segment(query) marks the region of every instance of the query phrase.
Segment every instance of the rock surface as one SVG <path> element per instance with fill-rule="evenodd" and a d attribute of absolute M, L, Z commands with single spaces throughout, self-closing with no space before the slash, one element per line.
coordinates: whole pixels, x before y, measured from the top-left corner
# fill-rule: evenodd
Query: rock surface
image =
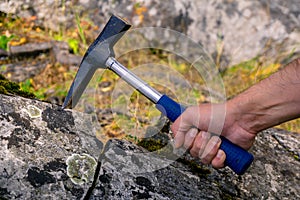
<path fill-rule="evenodd" d="M 16 97 L 4 96 L 0 95 L 0 119 L 1 123 L 0 134 L 1 141 L 0 178 L 0 197 L 6 199 L 81 199 L 91 183 L 88 183 L 82 186 L 78 186 L 72 183 L 67 175 L 66 159 L 74 153 L 81 154 L 85 153 L 97 157 L 98 152 L 97 149 L 101 148 L 101 143 L 85 129 L 92 129 L 86 124 L 77 131 L 75 125 L 82 117 L 75 119 L 71 112 L 62 112 L 58 110 L 58 107 L 40 102 Z"/>
<path fill-rule="evenodd" d="M 272 1 L 262 0 L 255 1 L 247 0 L 237 1 L 239 0 L 177 0 L 165 1 L 151 0 L 147 1 L 139 0 L 135 1 L 121 0 L 117 1 L 113 0 L 101 1 L 91 0 L 69 1 L 58 1 L 50 0 L 46 1 L 34 0 L 11 0 L 0 3 L 0 10 L 4 12 L 13 13 L 23 17 L 29 17 L 35 15 L 42 26 L 58 31 L 62 27 L 68 28 L 75 25 L 76 14 L 90 18 L 101 30 L 112 13 L 117 14 L 125 18 L 136 27 L 160 27 L 169 28 L 180 32 L 186 34 L 197 42 L 201 43 L 206 50 L 216 58 L 216 62 L 220 62 L 224 66 L 235 64 L 245 60 L 251 59 L 256 56 L 266 56 L 271 62 L 275 60 L 286 61 L 283 57 L 290 54 L 295 54 L 299 55 L 300 47 L 299 45 L 300 41 L 300 5 L 298 0 L 292 0 L 286 1 L 276 0 Z M 167 37 L 157 40 L 164 43 Z"/>
<path fill-rule="evenodd" d="M 300 152 L 300 134 L 274 129 L 269 129 L 259 135 L 255 144 L 251 151 L 255 155 L 255 160 L 248 172 L 242 176 L 235 175 L 229 169 L 217 170 L 199 164 L 198 160 L 194 160 L 185 154 L 172 163 L 167 156 L 156 160 L 149 156 L 146 150 L 124 140 L 111 140 L 105 145 L 104 154 L 99 154 L 104 145 L 94 135 L 93 119 L 90 115 L 68 110 L 62 112 L 58 106 L 39 101 L 13 96 L 0 95 L 0 199 L 137 199 L 287 199 L 300 199 L 300 164 L 299 160 Z M 67 166 L 70 160 L 69 156 L 87 158 L 86 154 L 98 161 L 97 166 L 91 167 L 86 160 L 76 161 L 77 165 Z M 95 168 L 95 176 L 90 176 L 85 179 L 81 177 L 85 172 Z M 75 179 L 81 179 L 81 184 L 76 184 Z M 77 169 L 78 173 L 73 174 Z"/>

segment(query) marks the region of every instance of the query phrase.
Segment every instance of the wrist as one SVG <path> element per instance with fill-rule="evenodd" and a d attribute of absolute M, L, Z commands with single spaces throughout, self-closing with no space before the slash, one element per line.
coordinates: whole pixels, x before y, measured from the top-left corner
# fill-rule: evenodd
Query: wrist
<path fill-rule="evenodd" d="M 243 95 L 240 95 L 232 99 L 227 102 L 226 116 L 229 116 L 225 118 L 229 121 L 225 124 L 231 124 L 228 126 L 233 127 L 237 127 L 241 128 L 250 133 L 256 134 L 262 130 L 263 130 L 269 127 L 268 121 L 265 120 L 265 113 L 261 110 L 264 110 L 261 105 L 254 100 L 255 97 L 252 95 L 244 95 L 247 93 L 243 93 Z"/>
<path fill-rule="evenodd" d="M 262 91 L 259 85 L 255 85 L 250 88 L 244 92 L 234 98 L 228 102 L 228 108 L 230 117 L 232 115 L 235 120 L 237 124 L 245 130 L 251 133 L 257 133 L 261 131 L 279 124 L 285 121 L 287 121 L 288 111 L 291 107 L 288 105 L 288 101 L 286 99 L 276 95 L 277 94 L 271 95 L 266 93 L 266 91 Z M 269 84 L 264 83 L 265 87 Z"/>

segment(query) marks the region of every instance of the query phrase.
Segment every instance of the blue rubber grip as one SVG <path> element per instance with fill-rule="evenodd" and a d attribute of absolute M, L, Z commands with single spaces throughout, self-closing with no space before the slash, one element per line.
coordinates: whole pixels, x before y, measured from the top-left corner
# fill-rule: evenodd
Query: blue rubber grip
<path fill-rule="evenodd" d="M 245 173 L 245 172 L 249 167 L 253 161 L 254 158 L 252 154 L 240 147 L 234 144 L 224 137 L 220 135 L 220 137 L 222 141 L 220 148 L 221 149 L 225 152 L 226 156 L 225 165 L 231 168 L 236 174 L 241 175 Z M 158 110 L 159 110 L 173 122 L 184 112 L 185 108 L 185 107 L 179 104 L 164 94 L 157 103 L 156 106 Z"/>

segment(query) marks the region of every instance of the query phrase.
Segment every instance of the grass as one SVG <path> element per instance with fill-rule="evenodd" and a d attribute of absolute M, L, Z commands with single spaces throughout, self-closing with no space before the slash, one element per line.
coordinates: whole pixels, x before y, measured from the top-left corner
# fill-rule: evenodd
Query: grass
<path fill-rule="evenodd" d="M 80 38 L 83 43 L 83 45 L 87 47 L 86 37 L 85 36 L 84 31 L 82 27 L 80 22 L 80 18 L 77 12 L 76 15 L 76 20 L 77 28 Z"/>

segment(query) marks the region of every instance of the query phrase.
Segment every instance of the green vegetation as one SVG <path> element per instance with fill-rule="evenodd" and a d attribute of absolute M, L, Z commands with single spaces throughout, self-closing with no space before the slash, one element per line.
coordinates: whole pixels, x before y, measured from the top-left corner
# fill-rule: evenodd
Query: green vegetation
<path fill-rule="evenodd" d="M 166 144 L 160 139 L 151 138 L 148 138 L 144 139 L 138 142 L 137 144 L 142 147 L 146 149 L 151 152 L 158 151 L 163 148 Z"/>
<path fill-rule="evenodd" d="M 14 35 L 7 36 L 5 35 L 0 35 L 0 49 L 6 50 L 7 52 L 8 48 L 8 44 L 14 37 Z"/>
<path fill-rule="evenodd" d="M 32 82 L 32 79 L 28 79 L 25 81 L 20 83 L 19 86 L 20 84 L 20 89 L 25 92 L 28 93 L 34 94 L 35 97 L 39 99 L 45 99 L 45 94 L 44 96 L 45 89 L 41 88 L 39 90 L 35 90 L 31 82 Z"/>
<path fill-rule="evenodd" d="M 20 85 L 14 82 L 12 82 L 8 80 L 2 75 L 0 73 L 0 93 L 3 94 L 10 94 L 22 96 L 28 98 L 35 98 L 35 95 L 32 93 L 28 91 L 25 91 L 20 88 Z"/>
<path fill-rule="evenodd" d="M 183 158 L 179 158 L 177 161 L 182 163 L 189 167 L 191 170 L 192 171 L 197 174 L 197 175 L 201 177 L 206 176 L 212 172 L 206 167 L 200 164 L 198 161 L 194 160 L 188 160 Z"/>
<path fill-rule="evenodd" d="M 86 38 L 84 32 L 80 23 L 80 18 L 78 14 L 77 12 L 75 16 L 76 16 L 76 22 L 79 35 L 82 41 L 84 46 L 87 46 Z"/>
<path fill-rule="evenodd" d="M 79 52 L 79 41 L 73 38 L 69 38 L 68 40 L 68 44 L 69 46 L 72 50 L 74 54 L 78 54 Z"/>
<path fill-rule="evenodd" d="M 7 49 L 8 45 L 20 45 L 29 42 L 40 42 L 54 40 L 63 41 L 67 42 L 72 52 L 83 56 L 88 46 L 95 38 L 99 28 L 86 16 L 81 16 L 76 13 L 74 21 L 75 27 L 65 27 L 61 26 L 58 32 L 42 27 L 37 26 L 35 23 L 36 17 L 26 18 L 21 18 L 10 15 L 0 16 L 0 48 Z M 5 94 L 15 94 L 34 97 L 45 100 L 50 97 L 54 96 L 60 99 L 64 98 L 71 83 L 76 73 L 76 70 L 72 71 L 65 66 L 55 63 L 50 63 L 43 72 L 37 76 L 27 80 L 19 84 L 15 83 L 8 83 L 6 79 L 1 82 L 0 89 L 0 93 Z M 225 86 L 227 98 L 231 98 L 255 83 L 276 71 L 281 67 L 280 62 L 268 63 L 267 58 L 257 56 L 245 62 L 232 66 L 228 66 L 221 75 Z M 120 62 L 130 68 L 149 63 L 155 63 L 170 67 L 182 74 L 185 79 L 198 85 L 205 84 L 200 75 L 186 62 L 168 52 L 162 50 L 152 49 L 144 49 L 129 53 L 119 58 Z M 159 114 L 149 101 L 135 94 L 130 97 L 129 108 L 130 116 L 120 117 L 118 123 L 114 122 L 106 128 L 115 131 L 121 131 L 122 127 L 117 126 L 121 123 L 127 123 L 128 127 L 135 126 L 147 127 L 151 118 L 155 117 Z M 112 101 L 111 95 L 108 95 L 103 98 L 102 93 L 98 94 L 93 99 L 99 108 L 106 108 L 111 107 L 112 102 L 116 105 L 124 103 L 122 98 Z M 110 72 L 102 75 L 101 82 L 110 82 L 111 86 L 100 92 L 111 92 L 120 78 Z M 193 96 L 199 103 L 210 101 L 208 92 L 195 87 L 191 92 Z M 283 128 L 290 131 L 300 132 L 300 120 L 296 120 L 280 125 L 279 128 Z M 216 64 L 218 67 L 223 50 L 223 40 L 219 39 L 216 45 L 218 55 L 216 59 Z M 172 92 L 173 88 L 169 88 L 153 83 L 149 84 L 159 90 L 160 92 L 175 96 Z M 146 8 L 137 3 L 134 8 L 134 12 L 143 20 L 143 13 L 146 12 Z M 0 73 L 5 73 L 7 67 L 7 61 L 0 61 Z M 155 146 L 152 150 L 161 145 L 148 140 L 146 145 L 151 143 Z M 288 52 L 284 57 L 290 59 L 294 52 Z M 99 78 L 92 83 L 93 85 L 98 88 Z M 142 122 L 138 122 L 140 118 Z"/>

